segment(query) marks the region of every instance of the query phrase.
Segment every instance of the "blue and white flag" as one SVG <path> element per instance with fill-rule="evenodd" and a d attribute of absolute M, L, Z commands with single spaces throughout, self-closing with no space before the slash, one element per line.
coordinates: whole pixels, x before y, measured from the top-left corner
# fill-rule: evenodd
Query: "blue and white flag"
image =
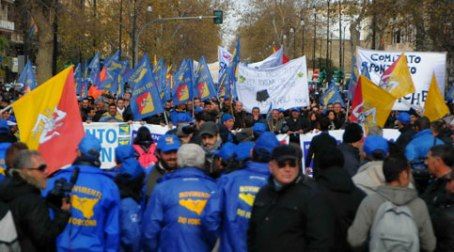
<path fill-rule="evenodd" d="M 25 92 L 28 92 L 36 88 L 37 84 L 36 78 L 34 73 L 32 64 L 30 60 L 27 60 L 27 62 L 19 77 L 18 82 L 23 88 L 21 89 Z"/>
<path fill-rule="evenodd" d="M 283 47 L 281 47 L 281 48 L 262 61 L 249 64 L 248 63 L 248 67 L 254 68 L 257 69 L 263 69 L 275 67 L 279 66 L 283 64 Z"/>

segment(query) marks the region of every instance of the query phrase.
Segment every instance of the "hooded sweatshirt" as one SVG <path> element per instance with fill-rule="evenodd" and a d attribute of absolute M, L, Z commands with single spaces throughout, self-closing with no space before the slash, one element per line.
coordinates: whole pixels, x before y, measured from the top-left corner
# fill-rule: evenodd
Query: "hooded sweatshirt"
<path fill-rule="evenodd" d="M 418 197 L 416 190 L 412 189 L 385 185 L 377 188 L 377 192 L 367 196 L 361 203 L 352 225 L 348 231 L 348 241 L 353 248 L 362 246 L 366 241 L 373 223 L 376 212 L 382 203 L 389 201 L 398 206 L 402 206 L 406 205 L 410 210 L 419 232 L 420 248 L 425 251 L 432 251 L 435 249 L 436 241 L 433 230 L 432 225 L 427 207 L 424 201 Z"/>

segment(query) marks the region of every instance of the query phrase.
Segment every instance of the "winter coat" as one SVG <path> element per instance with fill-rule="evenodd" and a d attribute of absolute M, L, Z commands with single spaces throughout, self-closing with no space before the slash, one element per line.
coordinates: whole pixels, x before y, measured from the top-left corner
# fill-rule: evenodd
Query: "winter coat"
<path fill-rule="evenodd" d="M 6 168 L 5 158 L 7 149 L 11 146 L 11 143 L 7 142 L 4 142 L 0 143 L 0 184 L 5 178 L 7 167 Z"/>
<path fill-rule="evenodd" d="M 208 231 L 218 234 L 220 238 L 220 252 L 235 251 L 247 251 L 247 242 L 246 240 L 249 221 L 254 200 L 260 188 L 266 185 L 269 175 L 268 164 L 248 161 L 244 169 L 238 170 L 222 176 L 218 181 L 218 189 L 211 197 L 202 216 L 203 227 Z"/>
<path fill-rule="evenodd" d="M 356 248 L 363 246 L 368 237 L 377 211 L 381 204 L 388 201 L 398 206 L 406 205 L 410 210 L 419 232 L 420 248 L 427 251 L 432 251 L 435 249 L 436 239 L 433 232 L 432 225 L 427 207 L 423 200 L 418 197 L 416 190 L 407 188 L 397 187 L 393 187 L 385 185 L 378 188 L 376 193 L 369 195 L 361 202 L 355 218 L 352 225 L 348 231 L 348 241 L 352 247 Z"/>
<path fill-rule="evenodd" d="M 424 159 L 432 146 L 445 144 L 442 140 L 434 137 L 430 129 L 425 129 L 415 134 L 412 140 L 408 144 L 405 149 L 405 155 L 409 162 L 413 161 L 422 160 Z"/>
<path fill-rule="evenodd" d="M 433 209 L 430 213 L 432 222 L 434 229 L 435 235 L 437 238 L 437 242 L 436 251 L 443 252 L 454 251 L 454 194 L 449 194 L 447 193 L 441 197 L 437 201 L 437 207 Z"/>
<path fill-rule="evenodd" d="M 383 161 L 369 161 L 361 166 L 356 174 L 352 178 L 354 184 L 368 195 L 375 193 L 378 187 L 385 184 L 385 179 L 383 171 Z"/>
<path fill-rule="evenodd" d="M 0 191 L 0 200 L 8 204 L 13 216 L 17 232 L 20 245 L 22 251 L 55 251 L 56 240 L 59 234 L 64 230 L 70 216 L 69 212 L 54 208 L 54 216 L 53 221 L 48 214 L 51 207 L 41 196 L 39 189 L 28 183 L 17 174 L 12 177 L 8 178 L 1 184 Z"/>
<path fill-rule="evenodd" d="M 171 173 L 166 174 L 158 185 L 156 185 L 143 215 L 142 238 L 143 247 L 145 251 L 211 251 L 215 242 L 215 238 L 214 234 L 202 231 L 200 216 L 211 194 L 216 188 L 215 182 L 205 172 L 197 168 L 187 167 L 185 168 L 180 168 Z"/>
<path fill-rule="evenodd" d="M 335 214 L 336 224 L 336 233 L 335 237 L 336 251 L 350 251 L 350 247 L 347 241 L 347 231 L 354 219 L 358 208 L 361 202 L 366 195 L 366 194 L 354 185 L 347 171 L 346 171 L 341 167 L 331 167 L 329 168 L 320 170 L 318 176 L 315 180 L 318 185 L 324 190 L 328 200 Z"/>
<path fill-rule="evenodd" d="M 407 145 L 412 139 L 416 133 L 415 130 L 412 129 L 411 125 L 407 125 L 400 129 L 399 128 L 400 134 L 398 138 L 397 137 L 396 143 L 397 147 L 402 151 L 404 151 Z"/>
<path fill-rule="evenodd" d="M 253 208 L 248 233 L 248 251 L 254 252 L 257 251 L 329 251 L 334 245 L 335 226 L 334 213 L 321 189 L 309 178 L 305 177 L 299 177 L 291 184 L 283 187 L 278 191 L 275 186 L 273 178 L 270 178 L 267 185 L 260 190 L 256 197 Z"/>
<path fill-rule="evenodd" d="M 59 237 L 57 241 L 57 247 L 59 251 L 119 251 L 120 227 L 119 223 L 120 215 L 120 196 L 118 187 L 110 176 L 97 167 L 84 165 L 74 165 L 68 168 L 60 170 L 52 177 L 47 182 L 47 188 L 42 192 L 45 196 L 54 186 L 55 181 L 61 178 L 65 178 L 69 182 L 76 166 L 80 169 L 78 179 L 71 192 L 71 217 L 68 224 L 63 232 Z"/>
<path fill-rule="evenodd" d="M 120 228 L 121 226 L 120 235 L 121 239 L 120 244 L 120 251 L 137 252 L 141 251 L 140 243 L 141 239 L 141 220 L 142 214 L 141 205 L 131 197 L 121 199 L 120 205 Z"/>
<path fill-rule="evenodd" d="M 307 155 L 305 159 L 305 165 L 306 167 L 310 167 L 310 166 L 313 155 L 315 160 L 316 155 L 324 148 L 327 146 L 336 146 L 337 142 L 335 138 L 329 135 L 328 131 L 323 131 L 318 135 L 313 138 L 312 138 L 309 149 Z M 314 159 L 314 164 L 313 166 L 314 170 L 318 169 Z"/>
<path fill-rule="evenodd" d="M 345 160 L 343 168 L 347 170 L 350 175 L 350 177 L 353 177 L 357 172 L 360 165 L 360 154 L 358 149 L 347 143 L 341 143 L 338 147 L 341 151 L 343 153 L 344 159 Z"/>

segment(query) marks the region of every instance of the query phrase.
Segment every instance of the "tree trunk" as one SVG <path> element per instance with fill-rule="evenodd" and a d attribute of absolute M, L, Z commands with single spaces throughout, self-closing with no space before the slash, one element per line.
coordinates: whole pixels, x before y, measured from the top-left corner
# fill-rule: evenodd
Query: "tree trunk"
<path fill-rule="evenodd" d="M 46 11 L 44 14 L 42 10 L 35 8 L 32 14 L 37 24 L 39 30 L 38 35 L 38 41 L 39 45 L 36 59 L 37 71 L 37 82 L 40 84 L 52 77 L 52 73 L 53 41 L 53 35 L 52 22 L 51 18 L 46 17 L 52 17 L 52 11 Z"/>

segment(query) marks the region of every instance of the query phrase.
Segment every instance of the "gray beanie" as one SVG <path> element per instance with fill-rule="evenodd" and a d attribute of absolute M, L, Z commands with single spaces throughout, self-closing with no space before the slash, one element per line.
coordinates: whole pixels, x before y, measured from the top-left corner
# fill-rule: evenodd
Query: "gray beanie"
<path fill-rule="evenodd" d="M 177 153 L 177 162 L 178 166 L 182 168 L 185 167 L 191 167 L 204 168 L 205 160 L 205 153 L 203 149 L 198 145 L 189 143 L 190 144 L 183 144 L 179 149 Z"/>

